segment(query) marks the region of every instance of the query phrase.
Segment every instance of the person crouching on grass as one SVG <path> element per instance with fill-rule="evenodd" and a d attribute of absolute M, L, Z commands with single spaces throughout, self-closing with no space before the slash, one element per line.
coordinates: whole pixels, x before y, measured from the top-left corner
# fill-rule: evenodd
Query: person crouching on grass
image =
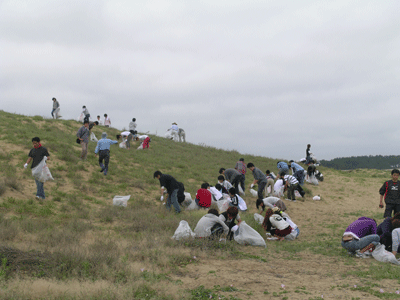
<path fill-rule="evenodd" d="M 41 162 L 44 157 L 47 157 L 47 160 L 50 160 L 49 156 L 50 156 L 47 149 L 41 145 L 39 137 L 35 137 L 33 138 L 32 139 L 33 149 L 31 149 L 28 155 L 29 157 L 24 166 L 24 168 L 27 168 L 28 164 L 32 161 L 31 169 L 35 168 Z M 36 198 L 45 200 L 44 183 L 39 181 L 35 178 L 35 181 L 37 188 Z"/>
<path fill-rule="evenodd" d="M 265 216 L 264 221 L 262 225 L 267 232 L 268 232 L 279 241 L 288 240 L 293 240 L 297 238 L 300 232 L 296 224 L 293 223 L 289 217 L 284 217 L 282 212 L 276 207 L 272 209 L 271 208 L 267 209 Z"/>
<path fill-rule="evenodd" d="M 194 230 L 196 237 L 203 238 L 209 237 L 210 239 L 219 238 L 223 235 L 227 235 L 229 231 L 229 227 L 219 218 L 219 212 L 215 209 L 209 209 L 206 215 L 203 216 L 198 222 Z"/>
<path fill-rule="evenodd" d="M 97 143 L 97 145 L 95 149 L 95 155 L 96 157 L 98 152 L 99 154 L 99 164 L 101 168 L 100 172 L 103 172 L 105 176 L 106 175 L 107 175 L 110 156 L 110 145 L 118 143 L 118 141 L 114 140 L 107 139 L 107 134 L 108 133 L 104 132 L 102 133 L 102 137 Z M 104 166 L 103 163 L 103 159 L 104 161 Z"/>
<path fill-rule="evenodd" d="M 237 190 L 233 187 L 231 187 L 228 192 L 229 192 L 230 199 L 229 206 L 231 207 L 235 207 L 240 210 L 242 211 L 246 211 L 247 209 L 247 205 L 245 201 L 239 195 L 235 193 L 236 191 Z"/>
<path fill-rule="evenodd" d="M 238 216 L 238 211 L 237 207 L 229 207 L 227 210 L 219 215 L 220 220 L 224 222 L 228 227 L 229 228 L 228 237 L 227 235 L 228 240 L 232 240 L 234 232 L 237 230 L 241 222 L 241 219 L 239 215 Z M 235 221 L 239 222 L 236 225 Z"/>
<path fill-rule="evenodd" d="M 198 208 L 208 208 L 211 206 L 212 200 L 212 195 L 210 191 L 209 190 L 210 185 L 208 183 L 204 183 L 200 186 L 202 187 L 197 191 L 195 199 L 196 204 L 200 207 Z"/>
<path fill-rule="evenodd" d="M 350 224 L 345 231 L 343 235 L 341 244 L 343 248 L 347 250 L 350 255 L 355 255 L 361 258 L 365 257 L 365 252 L 372 250 L 379 244 L 381 238 L 377 234 L 377 225 L 375 220 L 367 217 L 361 217 Z"/>

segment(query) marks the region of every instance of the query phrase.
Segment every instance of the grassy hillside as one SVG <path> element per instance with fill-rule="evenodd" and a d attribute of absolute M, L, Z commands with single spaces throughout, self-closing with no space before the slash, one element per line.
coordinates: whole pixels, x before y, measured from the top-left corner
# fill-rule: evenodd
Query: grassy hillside
<path fill-rule="evenodd" d="M 153 136 L 150 150 L 136 151 L 137 143 L 129 150 L 112 145 L 109 172 L 107 176 L 101 175 L 94 153 L 95 143 L 90 143 L 88 161 L 79 161 L 80 146 L 75 143 L 75 133 L 81 125 L 73 120 L 56 120 L 22 116 L 0 111 L 0 233 L 0 294 L 2 299 L 207 299 L 211 297 L 223 299 L 267 299 L 272 296 L 282 299 L 319 299 L 321 292 L 348 300 L 349 291 L 353 297 L 393 299 L 400 275 L 398 267 L 371 260 L 367 262 L 348 257 L 340 245 L 340 235 L 350 222 L 362 215 L 382 219 L 382 211 L 377 208 L 378 200 L 377 191 L 389 172 L 361 170 L 346 172 L 320 168 L 326 179 L 320 186 L 306 186 L 307 194 L 305 202 L 287 203 L 289 213 L 302 230 L 299 240 L 290 243 L 268 243 L 267 248 L 244 247 L 234 242 L 222 243 L 198 239 L 178 242 L 170 239 L 182 218 L 194 227 L 205 211 L 184 211 L 179 215 L 167 212 L 159 200 L 159 181 L 152 178 L 155 170 L 174 175 L 193 196 L 204 180 L 215 185 L 219 167 L 233 167 L 240 156 L 264 170 L 276 171 L 276 159 L 239 154 L 235 151 L 224 151 L 212 147 L 180 143 Z M 55 180 L 45 183 L 46 201 L 36 201 L 35 196 L 36 188 L 30 170 L 23 168 L 34 136 L 39 136 L 51 155 L 49 167 Z M 265 236 L 264 231 L 254 222 L 255 198 L 246 196 L 249 211 L 241 214 L 242 219 Z M 111 206 L 114 195 L 132 195 L 127 208 Z M 92 129 L 98 138 L 104 130 L 112 139 L 120 131 L 110 128 L 96 127 Z M 310 199 L 317 194 L 322 195 L 322 201 L 314 202 Z M 251 183 L 253 175 L 247 174 L 246 185 Z M 378 293 L 383 287 L 388 293 Z"/>

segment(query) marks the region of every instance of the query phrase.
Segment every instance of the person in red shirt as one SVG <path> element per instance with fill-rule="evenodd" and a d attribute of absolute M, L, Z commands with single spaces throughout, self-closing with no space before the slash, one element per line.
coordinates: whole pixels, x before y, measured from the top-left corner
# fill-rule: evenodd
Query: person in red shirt
<path fill-rule="evenodd" d="M 210 186 L 208 183 L 204 183 L 200 186 L 202 187 L 197 191 L 195 199 L 196 204 L 200 207 L 203 208 L 209 208 L 211 205 L 212 199 L 212 195 L 210 191 L 208 190 Z"/>

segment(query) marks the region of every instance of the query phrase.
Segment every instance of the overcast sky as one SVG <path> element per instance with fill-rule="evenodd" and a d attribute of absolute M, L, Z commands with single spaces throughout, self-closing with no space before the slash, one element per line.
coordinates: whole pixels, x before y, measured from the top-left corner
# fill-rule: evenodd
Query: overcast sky
<path fill-rule="evenodd" d="M 400 1 L 219 1 L 120 1 L 116 0 L 54 1 L 0 1 L 0 109 L 21 114 L 51 117 L 52 97 L 58 98 L 63 119 L 76 119 L 80 115 L 82 105 L 86 105 L 92 117 L 106 113 L 110 116 L 113 128 L 125 129 L 133 117 L 137 118 L 138 130 L 163 136 L 173 121 L 186 131 L 187 141 L 197 144 L 203 143 L 220 148 L 275 158 L 298 159 L 305 157 L 306 144 L 312 144 L 312 152 L 320 159 L 360 155 L 399 154 L 399 122 L 400 24 L 399 19 Z"/>

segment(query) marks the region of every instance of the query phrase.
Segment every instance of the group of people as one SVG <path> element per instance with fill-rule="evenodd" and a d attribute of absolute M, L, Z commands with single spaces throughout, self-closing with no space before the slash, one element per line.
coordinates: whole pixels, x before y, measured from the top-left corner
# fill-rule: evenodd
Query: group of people
<path fill-rule="evenodd" d="M 258 186 L 258 198 L 256 202 L 256 207 L 262 211 L 266 210 L 266 216 L 264 220 L 263 227 L 270 233 L 272 238 L 279 240 L 294 240 L 299 234 L 299 229 L 285 212 L 286 206 L 280 198 L 269 195 L 268 197 L 264 198 L 264 191 L 268 183 L 273 189 L 274 185 L 273 174 L 268 170 L 268 176 L 250 162 L 246 165 L 243 158 L 240 158 L 234 168 L 220 168 L 219 172 L 218 181 L 213 187 L 205 181 L 196 193 L 193 203 L 190 204 L 191 209 L 208 209 L 208 213 L 200 220 L 195 230 L 196 235 L 201 237 L 225 234 L 229 234 L 230 238 L 237 227 L 233 228 L 233 224 L 230 220 L 240 220 L 239 211 L 247 211 L 247 205 L 245 200 L 240 195 L 244 195 L 245 187 L 245 177 L 247 169 L 252 171 L 254 179 L 250 186 L 252 188 L 256 183 Z M 161 201 L 166 200 L 166 207 L 169 211 L 173 205 L 176 213 L 180 213 L 184 203 L 178 200 L 178 194 L 179 188 L 178 181 L 170 175 L 156 171 L 153 177 L 159 179 L 161 188 Z M 291 182 L 293 176 L 281 173 L 280 178 L 286 181 L 287 186 L 294 189 L 297 183 Z M 223 207 L 223 213 L 220 215 L 217 209 L 211 207 L 214 202 L 219 207 Z M 219 221 L 221 219 L 228 220 L 230 225 L 229 230 Z M 233 210 L 238 213 L 233 213 L 228 216 L 220 217 L 227 211 Z"/>
<path fill-rule="evenodd" d="M 368 257 L 378 244 L 385 245 L 385 249 L 392 252 L 395 256 L 400 250 L 400 195 L 399 180 L 400 171 L 394 168 L 391 172 L 391 180 L 386 181 L 379 190 L 380 197 L 379 202 L 379 208 L 385 208 L 383 218 L 384 216 L 384 221 L 378 226 L 374 219 L 366 217 L 361 217 L 349 225 L 343 234 L 341 243 L 343 248 L 348 249 L 349 254 L 359 257 Z"/>
<path fill-rule="evenodd" d="M 288 200 L 296 201 L 295 193 L 296 189 L 303 196 L 302 186 L 306 177 L 315 174 L 316 169 L 311 158 L 310 151 L 311 145 L 307 145 L 306 154 L 307 172 L 298 164 L 292 160 L 288 163 L 281 161 L 277 162 L 278 177 L 268 170 L 264 173 L 251 162 L 246 165 L 243 158 L 239 159 L 234 168 L 219 168 L 218 184 L 211 186 L 207 183 L 203 183 L 197 192 L 194 200 L 198 208 L 208 209 L 207 214 L 200 219 L 194 231 L 200 237 L 215 236 L 219 237 L 224 233 L 231 240 L 241 221 L 238 211 L 247 211 L 247 204 L 241 196 L 245 191 L 245 178 L 247 169 L 251 170 L 254 179 L 249 187 L 258 186 L 256 207 L 262 211 L 266 210 L 262 227 L 276 240 L 293 240 L 299 235 L 300 231 L 298 227 L 285 212 L 286 207 L 283 201 L 278 197 L 272 196 L 278 194 L 279 190 L 286 189 Z M 379 243 L 385 245 L 386 249 L 396 255 L 400 250 L 400 205 L 399 170 L 395 169 L 391 173 L 392 179 L 385 182 L 379 190 L 380 197 L 379 208 L 385 208 L 383 222 L 377 226 L 376 220 L 366 217 L 361 217 L 349 225 L 343 234 L 341 244 L 350 254 L 365 258 Z M 170 175 L 156 171 L 153 177 L 159 179 L 161 188 L 161 200 L 166 197 L 166 208 L 170 210 L 172 205 L 177 213 L 181 213 L 181 204 L 184 199 L 184 186 Z M 81 160 L 86 159 L 87 155 L 90 131 L 95 126 L 101 124 L 100 117 L 94 122 L 89 122 L 90 115 L 88 109 L 83 105 L 84 122 L 82 127 L 77 131 L 77 141 L 82 147 Z M 107 176 L 110 156 L 110 146 L 119 142 L 107 138 L 107 133 L 103 132 L 101 138 L 97 143 L 95 150 L 95 156 L 99 155 L 100 172 Z M 50 155 L 47 149 L 41 145 L 39 137 L 33 137 L 32 142 L 33 147 L 28 154 L 28 159 L 24 165 L 25 169 L 32 162 L 31 168 L 38 166 L 43 159 L 50 160 Z M 130 149 L 130 142 L 134 139 L 142 141 L 139 148 L 144 149 L 149 147 L 150 138 L 146 135 L 137 136 L 136 125 L 136 120 L 134 117 L 129 125 L 129 131 L 121 133 L 127 148 Z M 210 208 L 213 201 L 218 201 L 222 199 L 228 200 L 229 204 L 226 210 L 220 215 L 217 209 Z M 45 200 L 44 184 L 35 178 L 37 189 L 36 198 Z M 53 118 L 58 118 L 60 104 L 54 97 L 52 114 Z M 110 126 L 111 122 L 109 118 L 105 113 L 104 126 Z M 179 132 L 178 124 L 172 123 L 171 131 Z M 293 174 L 288 174 L 291 169 Z"/>
<path fill-rule="evenodd" d="M 106 127 L 111 127 L 111 121 L 108 115 L 106 114 L 104 114 L 104 121 L 102 121 L 100 115 L 97 116 L 97 119 L 98 125 L 102 125 Z M 90 115 L 89 111 L 85 105 L 83 106 L 82 107 L 82 111 L 80 120 L 82 120 L 82 116 L 83 118 L 83 122 L 88 121 L 88 123 L 90 119 Z"/>

